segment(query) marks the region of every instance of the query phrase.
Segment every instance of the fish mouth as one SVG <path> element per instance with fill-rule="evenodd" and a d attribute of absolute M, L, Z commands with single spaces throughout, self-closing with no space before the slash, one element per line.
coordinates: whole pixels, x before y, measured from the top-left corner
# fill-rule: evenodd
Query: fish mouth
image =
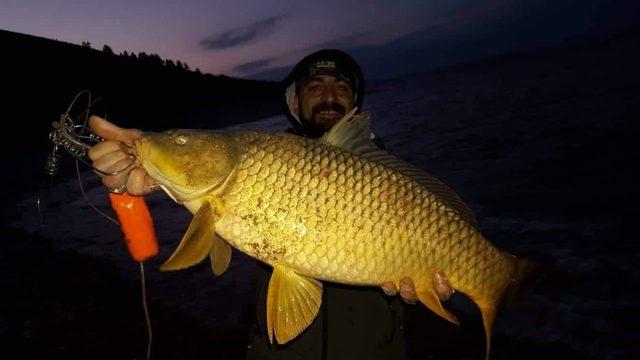
<path fill-rule="evenodd" d="M 185 201 L 188 201 L 189 193 L 194 192 L 190 189 L 188 189 L 172 180 L 167 176 L 152 162 L 147 160 L 148 156 L 148 147 L 146 147 L 148 141 L 143 135 L 133 141 L 135 157 L 138 162 L 144 169 L 150 177 L 154 179 L 163 190 L 177 203 L 181 204 Z"/>

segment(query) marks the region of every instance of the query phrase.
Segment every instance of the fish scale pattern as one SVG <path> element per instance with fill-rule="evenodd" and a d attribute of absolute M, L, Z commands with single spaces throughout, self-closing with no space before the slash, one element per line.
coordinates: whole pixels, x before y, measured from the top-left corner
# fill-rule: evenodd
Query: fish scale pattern
<path fill-rule="evenodd" d="M 377 285 L 385 281 L 399 281 L 402 277 L 411 276 L 419 292 L 429 286 L 434 272 L 444 273 L 455 288 L 476 298 L 491 298 L 500 295 L 509 282 L 515 263 L 509 255 L 498 250 L 427 189 L 411 179 L 381 164 L 366 160 L 341 149 L 318 141 L 281 133 L 238 132 L 233 135 L 243 155 L 223 195 L 225 214 L 216 225 L 216 230 L 233 245 L 242 251 L 268 264 L 285 263 L 301 274 L 319 279 L 359 285 Z"/>

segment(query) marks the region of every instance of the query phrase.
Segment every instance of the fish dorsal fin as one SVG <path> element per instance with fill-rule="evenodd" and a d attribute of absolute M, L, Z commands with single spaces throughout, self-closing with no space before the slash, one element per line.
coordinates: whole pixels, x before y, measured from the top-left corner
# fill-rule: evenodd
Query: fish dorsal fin
<path fill-rule="evenodd" d="M 225 272 L 230 264 L 232 251 L 230 245 L 218 235 L 214 233 L 213 242 L 213 246 L 212 246 L 209 254 L 211 263 L 211 268 L 214 275 L 218 276 Z"/>
<path fill-rule="evenodd" d="M 177 248 L 171 256 L 160 268 L 161 271 L 183 269 L 197 264 L 204 260 L 209 253 L 213 245 L 213 239 L 215 231 L 215 214 L 209 202 L 204 202 L 200 207 L 194 216 L 186 232 Z"/>
<path fill-rule="evenodd" d="M 370 140 L 371 136 L 370 129 L 370 115 L 366 112 L 356 115 L 357 108 L 355 106 L 351 111 L 344 116 L 326 133 L 322 136 L 321 141 L 328 144 L 342 148 L 356 154 L 360 153 L 366 148 L 370 147 Z"/>
<path fill-rule="evenodd" d="M 433 193 L 468 223 L 477 228 L 477 221 L 473 212 L 456 191 L 434 176 L 410 164 L 379 148 L 371 141 L 370 122 L 370 116 L 367 112 L 355 115 L 354 114 L 357 109 L 355 108 L 347 114 L 329 131 L 320 139 L 325 143 L 342 148 L 354 154 L 391 168 L 416 181 Z"/>
<path fill-rule="evenodd" d="M 322 300 L 322 283 L 314 279 L 297 274 L 290 268 L 284 265 L 276 264 L 270 279 L 267 297 L 267 324 L 269 339 L 272 344 L 274 336 L 278 344 L 283 344 L 294 338 L 310 325 L 318 313 Z"/>
<path fill-rule="evenodd" d="M 439 199 L 445 203 L 448 207 L 454 211 L 465 221 L 469 224 L 477 228 L 477 222 L 474 213 L 455 190 L 454 190 L 441 180 L 411 164 L 398 158 L 384 150 L 378 148 L 371 144 L 371 146 L 365 149 L 359 155 L 364 158 L 389 167 L 412 179 L 433 193 Z"/>

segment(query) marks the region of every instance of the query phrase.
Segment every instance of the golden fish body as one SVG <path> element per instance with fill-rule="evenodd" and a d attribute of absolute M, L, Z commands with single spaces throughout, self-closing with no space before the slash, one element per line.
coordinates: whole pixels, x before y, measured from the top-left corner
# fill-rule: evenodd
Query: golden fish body
<path fill-rule="evenodd" d="M 402 277 L 410 276 L 416 284 L 416 290 L 420 291 L 422 282 L 431 283 L 434 271 L 443 272 L 455 288 L 475 298 L 490 298 L 505 285 L 514 266 L 514 259 L 497 250 L 472 226 L 463 220 L 427 189 L 409 178 L 392 169 L 315 140 L 279 133 L 272 134 L 252 132 L 236 134 L 236 142 L 244 144 L 243 157 L 223 194 L 225 213 L 216 224 L 216 231 L 236 248 L 271 265 L 282 261 L 301 274 L 318 279 L 356 285 L 379 285 L 385 281 L 399 282 Z"/>
<path fill-rule="evenodd" d="M 480 307 L 485 325 L 488 355 L 491 328 L 496 308 L 506 289 L 521 278 L 524 262 L 496 248 L 481 235 L 465 210 L 440 182 L 413 172 L 371 149 L 369 145 L 368 119 L 355 118 L 361 122 L 343 119 L 321 140 L 303 138 L 289 134 L 252 131 L 241 131 L 219 134 L 176 131 L 166 134 L 144 134 L 136 143 L 138 158 L 147 170 L 175 200 L 185 205 L 195 216 L 176 252 L 162 267 L 167 270 L 181 269 L 201 261 L 209 254 L 215 275 L 222 273 L 228 264 L 230 253 L 228 244 L 274 267 L 274 273 L 270 282 L 267 309 L 268 334 L 282 344 L 297 336 L 313 320 L 320 305 L 322 286 L 316 279 L 356 285 L 377 286 L 389 280 L 398 284 L 405 276 L 413 279 L 419 300 L 439 315 L 455 323 L 457 319 L 442 306 L 434 289 L 433 276 L 437 272 L 445 276 L 453 288 L 468 295 Z"/>

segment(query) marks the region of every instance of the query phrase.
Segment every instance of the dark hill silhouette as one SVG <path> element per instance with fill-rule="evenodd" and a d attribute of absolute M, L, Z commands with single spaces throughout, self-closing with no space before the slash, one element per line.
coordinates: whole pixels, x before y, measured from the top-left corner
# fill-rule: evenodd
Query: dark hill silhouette
<path fill-rule="evenodd" d="M 248 101 L 276 102 L 278 91 L 277 83 L 273 82 L 238 79 L 221 75 L 215 76 L 189 70 L 181 61 L 163 60 L 158 55 L 141 53 L 116 55 L 107 45 L 101 50 L 92 49 L 87 42 L 82 46 L 0 30 L 0 43 L 3 49 L 2 64 L 3 79 L 12 78 L 10 89 L 5 89 L 13 107 L 17 105 L 27 106 L 20 111 L 22 119 L 26 109 L 30 119 L 34 110 L 39 115 L 58 115 L 67 105 L 76 93 L 84 89 L 90 90 L 94 96 L 107 99 L 109 113 L 113 118 L 126 119 L 126 125 L 162 128 L 162 120 L 172 120 L 171 125 L 175 126 L 174 118 L 186 118 L 185 109 L 201 106 L 211 106 Z M 215 119 L 211 119 L 210 128 L 222 124 Z M 48 104 L 52 106 L 50 112 L 45 112 Z M 275 112 L 280 109 L 275 108 L 267 112 Z"/>
<path fill-rule="evenodd" d="M 0 72 L 2 80 L 0 117 L 5 127 L 5 140 L 0 148 L 7 172 L 21 175 L 3 179 L 11 189 L 22 190 L 34 181 L 24 179 L 40 176 L 50 147 L 47 138 L 51 125 L 65 111 L 76 94 L 85 89 L 90 91 L 94 99 L 100 97 L 106 100 L 96 104 L 95 113 L 108 115 L 109 119 L 122 126 L 141 128 L 147 130 L 162 130 L 170 128 L 213 128 L 233 123 L 254 120 L 281 112 L 279 87 L 277 82 L 245 80 L 221 75 L 202 74 L 199 70 L 189 70 L 187 65 L 179 61 L 165 60 L 154 54 L 115 54 L 107 45 L 101 50 L 92 49 L 87 41 L 81 46 L 43 38 L 0 30 Z M 86 99 L 78 107 L 86 106 Z"/>

